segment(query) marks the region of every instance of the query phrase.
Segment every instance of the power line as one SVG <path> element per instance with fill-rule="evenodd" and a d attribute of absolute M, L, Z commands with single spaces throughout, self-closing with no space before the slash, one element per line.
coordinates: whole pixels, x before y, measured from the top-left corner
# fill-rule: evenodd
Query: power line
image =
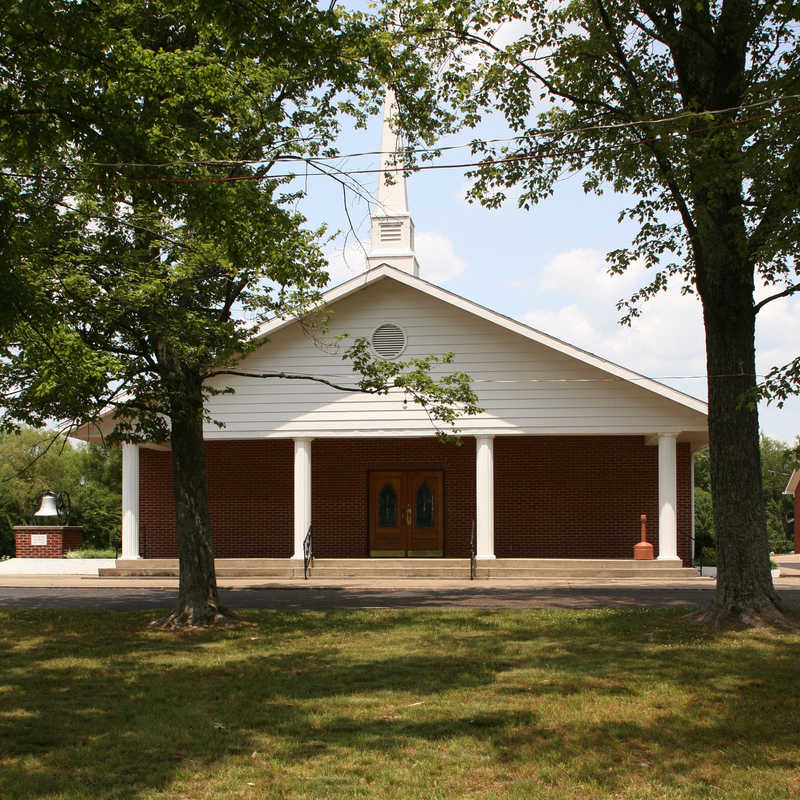
<path fill-rule="evenodd" d="M 599 124 L 589 126 L 565 129 L 549 128 L 536 128 L 517 136 L 474 140 L 466 143 L 427 148 L 414 148 L 407 152 L 416 154 L 437 153 L 454 150 L 471 148 L 477 144 L 498 144 L 519 141 L 535 136 L 553 135 L 564 136 L 606 130 L 619 130 L 644 125 L 654 125 L 694 118 L 713 116 L 760 107 L 783 101 L 800 99 L 800 94 L 790 94 L 726 108 L 699 112 L 687 111 L 666 117 L 643 119 L 626 122 Z M 86 162 L 90 165 L 104 167 L 154 167 L 198 165 L 203 166 L 232 166 L 264 163 L 269 159 L 212 160 L 177 160 L 169 162 L 144 163 L 140 162 Z M 331 161 L 369 156 L 396 155 L 397 151 L 372 150 L 331 156 L 314 157 L 314 162 Z M 300 156 L 278 156 L 276 160 L 306 160 Z M 774 116 L 782 114 L 785 110 L 777 112 Z M 786 110 L 797 110 L 796 106 Z"/>
<path fill-rule="evenodd" d="M 707 117 L 770 104 L 787 99 L 800 99 L 799 93 L 715 111 L 687 112 L 669 117 L 566 129 L 534 129 L 521 136 L 474 141 L 469 143 L 431 148 L 411 149 L 411 153 L 436 153 L 474 147 L 481 145 L 523 141 L 532 137 L 549 135 L 560 138 L 603 130 L 620 130 L 637 126 L 661 124 L 687 118 Z M 323 157 L 305 157 L 297 155 L 276 156 L 272 159 L 228 160 L 179 160 L 168 162 L 84 162 L 88 166 L 107 168 L 127 168 L 157 169 L 180 166 L 253 166 L 271 161 L 275 163 L 296 162 L 313 166 L 322 171 L 316 174 L 328 177 L 326 161 L 338 161 L 360 157 L 382 155 L 403 155 L 394 151 L 366 151 Z M 293 179 L 299 177 L 299 173 L 284 173 L 247 174 L 234 176 L 172 177 L 133 177 L 129 176 L 95 177 L 59 176 L 68 182 L 109 183 L 115 182 L 188 184 L 195 183 L 232 183 L 241 181 Z M 399 166 L 336 171 L 347 176 L 469 168 L 539 159 L 551 149 L 552 145 L 536 144 L 536 152 L 448 164 L 425 164 L 411 167 Z M 688 136 L 798 112 L 800 105 L 794 105 L 773 112 L 756 115 L 671 134 Z M 558 151 L 561 156 L 574 154 L 622 149 L 658 141 L 663 136 L 657 135 L 624 142 L 589 148 L 571 148 Z M 6 176 L 24 179 L 37 179 L 43 177 L 44 173 L 13 172 L 13 165 L 3 164 Z M 70 168 L 65 162 L 57 165 Z"/>

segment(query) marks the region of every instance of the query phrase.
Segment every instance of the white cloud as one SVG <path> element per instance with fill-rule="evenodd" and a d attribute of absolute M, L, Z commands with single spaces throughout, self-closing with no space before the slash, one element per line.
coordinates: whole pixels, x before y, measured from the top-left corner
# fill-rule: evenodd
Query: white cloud
<path fill-rule="evenodd" d="M 466 263 L 455 251 L 452 240 L 444 234 L 434 231 L 423 231 L 415 233 L 415 250 L 420 266 L 420 274 L 424 279 L 436 283 L 443 283 L 456 277 L 465 271 Z M 336 285 L 364 272 L 366 268 L 366 255 L 370 245 L 369 241 L 352 241 L 343 248 L 331 245 L 326 250 L 330 280 L 329 285 Z"/>
<path fill-rule="evenodd" d="M 544 332 L 698 397 L 705 398 L 706 390 L 705 377 L 705 344 L 701 308 L 697 296 L 683 296 L 677 284 L 642 305 L 642 315 L 628 328 L 619 325 L 615 302 L 635 291 L 646 276 L 646 270 L 636 264 L 623 276 L 609 275 L 602 252 L 577 248 L 557 255 L 543 267 L 537 286 L 539 305 L 524 315 L 524 321 Z M 770 303 L 759 313 L 756 339 L 759 374 L 763 374 L 772 366 L 785 363 L 797 356 L 797 344 L 800 340 L 800 297 Z M 800 432 L 796 427 L 800 405 L 800 399 L 792 399 L 782 410 L 764 405 L 760 408 L 761 428 L 768 435 L 790 443 Z"/>
<path fill-rule="evenodd" d="M 420 267 L 420 276 L 433 283 L 442 283 L 452 279 L 463 273 L 466 268 L 466 263 L 456 253 L 451 239 L 439 232 L 425 231 L 415 233 L 415 248 Z"/>
<path fill-rule="evenodd" d="M 798 342 L 800 342 L 800 298 L 793 297 L 770 302 L 762 308 L 757 317 L 757 370 L 759 374 L 765 374 L 773 367 L 785 364 L 798 356 Z M 775 405 L 762 406 L 760 410 L 761 431 L 772 437 L 793 444 L 796 436 L 800 435 L 800 398 L 795 397 L 786 402 L 782 410 Z M 774 287 L 770 289 L 757 291 L 757 296 L 761 298 L 777 291 Z"/>
<path fill-rule="evenodd" d="M 345 247 L 337 246 L 333 243 L 325 249 L 325 254 L 328 260 L 329 286 L 334 286 L 364 272 L 366 268 L 366 252 L 369 247 L 369 242 L 355 241 L 351 240 Z"/>
<path fill-rule="evenodd" d="M 543 268 L 537 288 L 543 306 L 526 313 L 524 320 L 548 333 L 628 368 L 660 380 L 670 378 L 667 382 L 688 393 L 701 396 L 705 395 L 705 382 L 689 376 L 705 375 L 703 331 L 699 305 L 695 297 L 683 297 L 677 287 L 659 295 L 643 305 L 643 314 L 629 327 L 619 326 L 616 302 L 632 293 L 641 284 L 646 270 L 640 265 L 633 265 L 626 274 L 619 276 L 609 274 L 603 254 L 595 250 L 578 248 L 555 255 Z M 682 381 L 671 380 L 676 376 L 688 376 Z"/>

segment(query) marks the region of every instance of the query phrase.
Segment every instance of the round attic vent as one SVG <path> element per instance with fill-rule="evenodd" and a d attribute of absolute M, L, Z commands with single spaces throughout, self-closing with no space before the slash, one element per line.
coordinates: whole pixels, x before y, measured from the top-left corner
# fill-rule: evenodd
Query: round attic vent
<path fill-rule="evenodd" d="M 405 348 L 406 344 L 406 339 L 405 334 L 399 326 L 393 323 L 384 323 L 374 330 L 371 339 L 372 349 L 381 357 L 385 359 L 391 359 L 395 358 L 401 354 Z"/>

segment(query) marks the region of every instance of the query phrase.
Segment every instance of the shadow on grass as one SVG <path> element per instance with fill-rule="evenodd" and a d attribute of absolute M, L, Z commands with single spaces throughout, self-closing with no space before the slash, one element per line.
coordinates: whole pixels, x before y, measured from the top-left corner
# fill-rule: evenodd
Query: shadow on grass
<path fill-rule="evenodd" d="M 276 780 L 350 751 L 378 763 L 405 763 L 410 747 L 440 753 L 456 740 L 487 755 L 492 766 L 569 763 L 573 779 L 615 791 L 644 764 L 663 786 L 673 786 L 704 769 L 765 768 L 782 760 L 763 746 L 779 737 L 787 755 L 800 745 L 795 723 L 800 637 L 763 634 L 712 636 L 690 628 L 675 611 L 613 611 L 587 612 L 362 611 L 245 613 L 254 626 L 230 631 L 167 635 L 143 631 L 145 615 L 83 612 L 0 612 L 0 734 L 5 745 L 0 756 L 0 798 L 117 798 L 159 792 L 197 771 L 210 777 L 230 761 L 267 749 Z M 608 703 L 619 704 L 619 718 L 608 714 Z"/>

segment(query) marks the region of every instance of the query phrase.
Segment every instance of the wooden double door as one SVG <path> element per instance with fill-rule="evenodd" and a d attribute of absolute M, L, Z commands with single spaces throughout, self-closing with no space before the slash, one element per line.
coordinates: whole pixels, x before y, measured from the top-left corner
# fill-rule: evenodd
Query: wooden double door
<path fill-rule="evenodd" d="M 370 557 L 434 557 L 443 555 L 443 471 L 377 471 L 370 473 L 369 486 L 369 539 Z"/>

